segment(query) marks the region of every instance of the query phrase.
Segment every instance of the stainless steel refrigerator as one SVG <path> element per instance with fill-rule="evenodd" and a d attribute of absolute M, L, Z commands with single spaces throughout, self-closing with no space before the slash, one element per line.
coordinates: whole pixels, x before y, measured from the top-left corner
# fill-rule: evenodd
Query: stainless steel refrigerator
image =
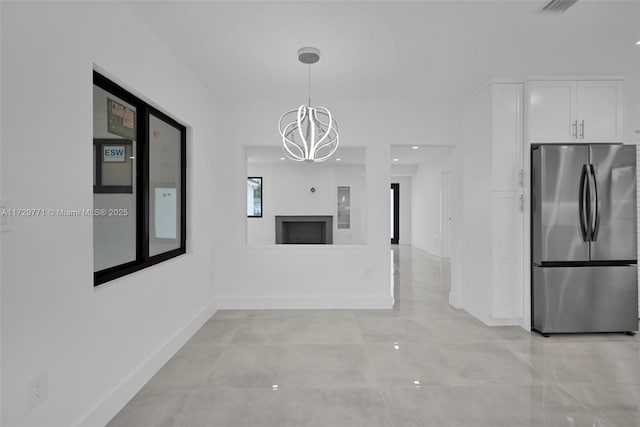
<path fill-rule="evenodd" d="M 636 232 L 636 147 L 632 145 L 610 144 L 541 144 L 532 146 L 532 324 L 534 329 L 544 334 L 584 332 L 630 332 L 638 330 L 638 297 Z"/>

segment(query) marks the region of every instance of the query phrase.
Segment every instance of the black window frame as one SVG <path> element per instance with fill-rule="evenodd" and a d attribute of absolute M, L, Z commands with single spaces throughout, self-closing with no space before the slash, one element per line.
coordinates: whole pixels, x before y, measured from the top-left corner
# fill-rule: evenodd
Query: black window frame
<path fill-rule="evenodd" d="M 186 245 L 187 229 L 186 225 L 187 211 L 187 160 L 186 127 L 164 113 L 146 103 L 106 77 L 94 70 L 93 75 L 93 84 L 128 103 L 136 108 L 136 158 L 137 162 L 135 174 L 136 180 L 136 260 L 98 271 L 94 271 L 94 287 L 176 257 L 186 253 Z M 149 118 L 150 114 L 178 129 L 181 135 L 180 146 L 180 247 L 149 257 L 149 240 L 150 236 L 149 223 L 149 203 L 150 199 L 149 188 Z"/>
<path fill-rule="evenodd" d="M 400 229 L 399 225 L 400 219 L 399 220 L 400 212 L 399 213 L 400 205 L 400 183 L 391 183 L 391 189 L 394 190 L 394 224 L 393 223 L 394 231 L 394 236 L 390 240 L 390 244 L 399 244 L 399 233 Z"/>

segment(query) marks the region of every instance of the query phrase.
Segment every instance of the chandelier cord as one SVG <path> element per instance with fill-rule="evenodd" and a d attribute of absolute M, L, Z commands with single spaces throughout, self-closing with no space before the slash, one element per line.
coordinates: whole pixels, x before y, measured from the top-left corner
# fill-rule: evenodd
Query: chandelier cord
<path fill-rule="evenodd" d="M 311 107 L 311 64 L 309 64 L 308 67 L 308 106 Z"/>

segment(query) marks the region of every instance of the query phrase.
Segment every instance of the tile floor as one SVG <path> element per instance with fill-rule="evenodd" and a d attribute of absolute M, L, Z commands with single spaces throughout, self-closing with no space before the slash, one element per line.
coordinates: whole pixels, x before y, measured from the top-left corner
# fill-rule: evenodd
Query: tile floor
<path fill-rule="evenodd" d="M 446 261 L 409 247 L 395 246 L 396 307 L 392 310 L 356 310 L 218 311 L 201 329 L 110 422 L 110 426 L 306 427 L 510 426 L 640 426 L 640 341 L 638 336 L 610 335 L 587 335 L 542 337 L 514 327 L 489 328 L 448 304 L 449 269 Z"/>

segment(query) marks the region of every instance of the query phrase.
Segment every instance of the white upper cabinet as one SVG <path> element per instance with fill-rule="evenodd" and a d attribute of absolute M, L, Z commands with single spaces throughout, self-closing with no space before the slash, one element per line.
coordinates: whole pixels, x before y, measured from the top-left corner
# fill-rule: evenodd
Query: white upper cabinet
<path fill-rule="evenodd" d="M 576 114 L 576 81 L 535 81 L 529 83 L 529 137 L 532 142 L 571 142 L 575 141 L 574 137 L 577 133 Z"/>
<path fill-rule="evenodd" d="M 577 102 L 579 138 L 582 142 L 623 142 L 623 125 L 622 120 L 623 102 L 622 98 L 623 86 L 623 81 L 578 81 L 577 86 Z"/>
<path fill-rule="evenodd" d="M 529 81 L 529 138 L 531 142 L 555 142 L 560 143 L 583 142 L 622 142 L 623 127 L 622 123 L 623 107 L 622 93 L 624 88 L 622 80 L 570 81 Z"/>

